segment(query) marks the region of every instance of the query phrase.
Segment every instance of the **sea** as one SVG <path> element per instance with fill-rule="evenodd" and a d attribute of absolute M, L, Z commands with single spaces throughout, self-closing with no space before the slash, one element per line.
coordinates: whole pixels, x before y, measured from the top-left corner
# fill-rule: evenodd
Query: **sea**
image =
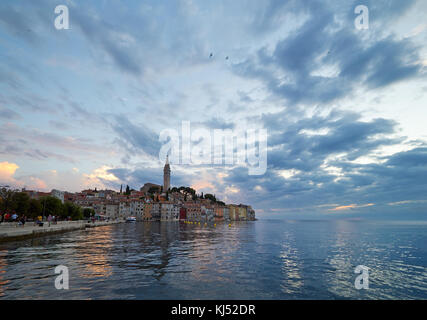
<path fill-rule="evenodd" d="M 309 220 L 275 220 L 261 219 L 256 221 L 202 225 L 177 222 L 147 222 L 125 223 L 13 242 L 0 243 L 0 300 L 31 299 L 190 299 L 226 300 L 239 299 L 259 300 L 330 299 L 427 299 L 427 221 Z M 66 281 L 69 289 L 63 288 Z"/>

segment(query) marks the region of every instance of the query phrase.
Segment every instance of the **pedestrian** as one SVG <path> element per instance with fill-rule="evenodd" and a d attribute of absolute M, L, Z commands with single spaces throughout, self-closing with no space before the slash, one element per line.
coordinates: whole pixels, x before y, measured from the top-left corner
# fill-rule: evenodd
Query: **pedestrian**
<path fill-rule="evenodd" d="M 42 216 L 38 216 L 35 223 L 40 227 L 44 226 L 43 225 L 42 219 L 43 220 Z"/>
<path fill-rule="evenodd" d="M 22 215 L 22 216 L 19 223 L 24 227 L 25 225 L 26 220 L 26 216 L 24 215 Z"/>
<path fill-rule="evenodd" d="M 48 226 L 50 227 L 52 219 L 52 217 L 53 216 L 49 215 L 47 221 L 48 219 Z"/>

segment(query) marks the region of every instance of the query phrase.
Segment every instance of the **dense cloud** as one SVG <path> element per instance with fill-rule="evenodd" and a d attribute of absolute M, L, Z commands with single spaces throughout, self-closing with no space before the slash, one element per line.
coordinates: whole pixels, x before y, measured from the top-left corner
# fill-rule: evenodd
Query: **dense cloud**
<path fill-rule="evenodd" d="M 422 67 L 419 63 L 420 59 L 417 49 L 411 41 L 406 39 L 397 39 L 391 35 L 387 36 L 382 35 L 377 31 L 370 31 L 368 36 L 361 34 L 352 24 L 354 15 L 343 21 L 337 21 L 337 15 L 333 8 L 315 1 L 306 7 L 310 16 L 304 24 L 289 36 L 279 41 L 270 55 L 265 48 L 260 49 L 255 56 L 234 66 L 235 72 L 243 77 L 251 77 L 261 80 L 271 92 L 286 99 L 289 106 L 302 103 L 315 104 L 324 104 L 348 96 L 357 88 L 365 87 L 370 90 L 389 85 L 410 78 L 421 76 Z M 411 0 L 404 5 L 388 6 L 383 9 L 385 15 L 391 17 L 395 11 L 401 13 L 410 6 Z"/>
<path fill-rule="evenodd" d="M 401 116 L 391 117 L 377 113 L 366 114 L 375 98 L 381 108 L 388 109 L 387 103 L 381 104 L 382 98 L 401 96 L 399 111 L 416 112 L 410 108 L 415 99 L 424 100 L 426 91 L 416 91 L 426 80 L 425 46 L 409 31 L 401 32 L 394 26 L 403 18 L 408 26 L 411 19 L 404 15 L 415 8 L 427 9 L 423 1 L 369 0 L 364 2 L 370 10 L 370 29 L 361 31 L 354 27 L 354 9 L 360 2 L 296 0 L 178 1 L 166 4 L 156 1 L 121 3 L 82 2 L 64 1 L 69 6 L 71 30 L 58 31 L 53 27 L 55 1 L 2 1 L 0 5 L 0 36 L 5 45 L 0 47 L 0 155 L 10 163 L 18 163 L 20 170 L 36 175 L 39 168 L 73 170 L 77 167 L 94 181 L 116 189 L 123 183 L 137 189 L 145 182 L 162 183 L 162 165 L 158 158 L 160 145 L 158 133 L 165 128 L 179 129 L 182 121 L 191 120 L 192 127 L 239 130 L 261 127 L 268 131 L 268 170 L 262 176 L 250 176 L 245 166 L 172 166 L 172 185 L 194 185 L 227 201 L 248 203 L 265 212 L 306 216 L 367 213 L 381 214 L 410 208 L 419 213 L 425 211 L 427 167 L 427 154 L 424 133 L 408 138 L 401 132 Z M 426 27 L 416 26 L 416 33 L 424 34 Z"/>
<path fill-rule="evenodd" d="M 117 134 L 119 138 L 118 139 L 120 145 L 125 147 L 126 150 L 132 154 L 137 154 L 143 152 L 153 157 L 157 157 L 159 153 L 160 147 L 158 136 L 152 131 L 144 124 L 136 125 L 130 122 L 125 115 L 119 115 L 115 117 L 115 121 L 112 125 L 114 130 Z"/>

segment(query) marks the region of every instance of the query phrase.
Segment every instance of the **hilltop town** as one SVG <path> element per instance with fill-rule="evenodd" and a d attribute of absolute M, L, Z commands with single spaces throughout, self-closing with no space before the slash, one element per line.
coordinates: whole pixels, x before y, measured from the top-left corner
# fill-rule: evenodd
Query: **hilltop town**
<path fill-rule="evenodd" d="M 56 190 L 49 192 L 32 191 L 23 189 L 21 193 L 25 193 L 32 199 L 41 199 L 49 196 L 59 199 L 63 204 L 71 203 L 86 211 L 90 210 L 95 217 L 102 220 L 123 220 L 133 216 L 139 221 L 176 221 L 180 220 L 197 221 L 255 221 L 255 212 L 251 206 L 242 204 L 227 204 L 216 199 L 215 195 L 209 194 L 197 194 L 195 190 L 189 187 L 170 187 L 170 176 L 171 172 L 169 163 L 167 158 L 164 170 L 163 185 L 152 183 L 145 183 L 139 190 L 132 190 L 127 186 L 119 192 L 112 190 L 104 190 L 90 189 L 75 193 Z"/>

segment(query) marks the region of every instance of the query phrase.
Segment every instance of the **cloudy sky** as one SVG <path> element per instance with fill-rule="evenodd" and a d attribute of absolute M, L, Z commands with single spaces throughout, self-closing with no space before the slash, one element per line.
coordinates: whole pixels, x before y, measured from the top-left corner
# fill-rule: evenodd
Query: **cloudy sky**
<path fill-rule="evenodd" d="M 158 140 L 160 132 L 169 129 L 181 132 L 182 121 L 190 121 L 192 129 L 228 129 L 241 136 L 249 129 L 266 129 L 268 134 L 267 170 L 262 175 L 249 175 L 246 162 L 229 165 L 172 163 L 172 186 L 191 185 L 199 191 L 213 193 L 228 202 L 252 204 L 259 217 L 357 217 L 426 219 L 427 212 L 427 2 L 422 0 L 309 1 L 303 0 L 253 0 L 99 1 L 1 0 L 0 5 L 0 185 L 42 190 L 58 189 L 76 191 L 91 187 L 119 189 L 122 183 L 137 189 L 146 182 L 161 183 L 163 162 L 158 153 L 164 143 Z M 59 3 L 69 7 L 69 30 L 55 29 L 55 8 Z M 358 30 L 355 26 L 355 7 L 362 4 L 369 8 L 369 29 Z M 195 147 L 201 141 L 194 139 Z"/>

